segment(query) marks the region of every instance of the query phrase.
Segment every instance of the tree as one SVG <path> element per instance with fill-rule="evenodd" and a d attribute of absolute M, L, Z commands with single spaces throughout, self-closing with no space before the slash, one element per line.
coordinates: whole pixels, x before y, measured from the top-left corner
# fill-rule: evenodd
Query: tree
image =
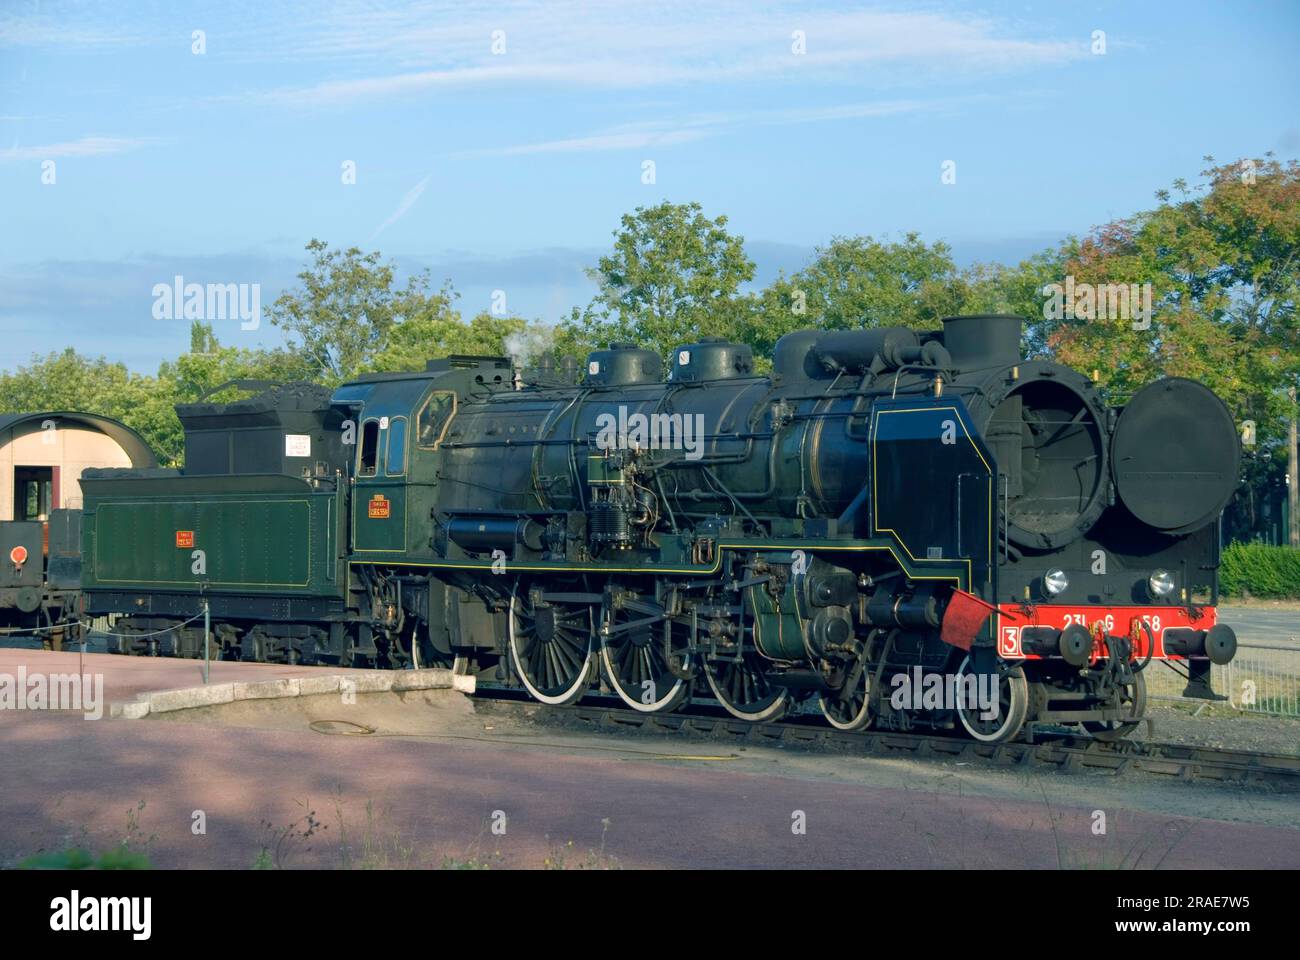
<path fill-rule="evenodd" d="M 1204 182 L 1194 187 L 1175 181 L 1176 200 L 1161 190 L 1157 208 L 1102 226 L 1073 247 L 1062 264 L 1061 284 L 1069 276 L 1076 288 L 1150 284 L 1152 308 L 1149 327 L 1142 318 L 1091 316 L 1060 317 L 1046 325 L 1046 341 L 1061 362 L 1097 373 L 1116 400 L 1161 376 L 1176 375 L 1202 380 L 1227 402 L 1236 419 L 1254 419 L 1261 445 L 1277 443 L 1285 432 L 1288 403 L 1285 391 L 1300 376 L 1300 352 L 1297 348 L 1297 303 L 1300 292 L 1300 167 L 1294 161 L 1286 165 L 1267 159 L 1213 166 L 1203 172 Z"/>
<path fill-rule="evenodd" d="M 79 354 L 70 346 L 61 352 L 52 352 L 42 357 L 33 357 L 30 365 L 20 365 L 14 372 L 0 375 L 0 410 L 11 412 L 31 412 L 64 410 L 94 413 L 121 419 L 128 414 L 150 384 L 148 379 L 130 373 L 123 363 L 111 363 L 104 358 L 92 359 Z"/>
<path fill-rule="evenodd" d="M 944 317 L 973 312 L 1005 312 L 1025 315 L 1038 310 L 1039 301 L 1035 285 L 1039 263 L 1029 260 L 1014 269 L 995 264 L 979 264 L 960 272 L 955 266 L 949 246 L 942 242 L 928 244 L 911 232 L 900 242 L 879 241 L 869 236 L 834 237 L 828 246 L 818 248 L 812 263 L 789 277 L 780 276 L 758 296 L 743 337 L 760 353 L 769 356 L 778 338 L 786 333 L 802 328 L 853 329 L 900 325 L 917 329 L 937 329 Z"/>
<path fill-rule="evenodd" d="M 450 306 L 456 295 L 449 285 L 432 294 L 427 270 L 409 278 L 405 287 L 397 286 L 394 265 L 382 262 L 379 252 L 364 254 L 357 247 L 332 251 L 325 242 L 313 239 L 306 246 L 314 261 L 298 276 L 300 288 L 284 293 L 268 308 L 272 323 L 283 328 L 297 340 L 299 350 L 310 360 L 314 379 L 333 385 L 371 366 L 387 346 L 391 334 L 408 319 L 427 325 L 448 314 L 458 317 Z"/>
<path fill-rule="evenodd" d="M 102 415 L 119 420 L 138 431 L 155 451 L 167 448 L 170 431 L 157 414 L 167 387 L 154 378 L 131 373 L 124 364 L 86 357 L 69 348 L 33 358 L 29 365 L 21 365 L 12 373 L 0 374 L 0 411 L 15 412 L 73 411 Z"/>
<path fill-rule="evenodd" d="M 422 370 L 429 359 L 456 354 L 487 356 L 516 356 L 526 362 L 547 346 L 552 329 L 517 317 L 492 315 L 484 310 L 466 323 L 457 312 L 442 304 L 395 325 L 384 348 L 365 369 L 376 371 Z"/>
<path fill-rule="evenodd" d="M 743 238 L 727 233 L 727 217 L 706 218 L 699 203 L 677 204 L 666 202 L 623 215 L 611 255 L 603 256 L 588 274 L 599 286 L 598 293 L 586 311 L 576 311 L 569 324 L 568 336 L 602 345 L 615 340 L 630 340 L 648 346 L 666 357 L 675 346 L 708 335 L 734 336 L 738 319 L 746 305 L 738 295 L 740 285 L 754 278 L 754 265 L 744 252 Z"/>

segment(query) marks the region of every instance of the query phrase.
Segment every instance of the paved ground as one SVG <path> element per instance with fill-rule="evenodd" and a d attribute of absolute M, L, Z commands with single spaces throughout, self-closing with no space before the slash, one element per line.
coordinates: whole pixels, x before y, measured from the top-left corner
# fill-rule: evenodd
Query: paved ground
<path fill-rule="evenodd" d="M 1219 608 L 1219 620 L 1231 626 L 1238 635 L 1239 643 L 1279 645 L 1300 650 L 1300 610 L 1276 608 L 1261 605 L 1241 606 L 1224 605 Z"/>
<path fill-rule="evenodd" d="M 260 854 L 285 866 L 436 866 L 453 864 L 663 867 L 1241 867 L 1300 868 L 1300 798 L 1267 792 L 1130 778 L 982 768 L 977 765 L 865 757 L 644 736 L 607 736 L 534 726 L 480 711 L 456 693 L 361 696 L 352 706 L 333 696 L 241 704 L 142 719 L 87 721 L 74 714 L 0 712 L 0 865 L 75 842 L 102 849 L 130 835 L 160 867 L 249 867 Z M 193 662 L 93 656 L 86 667 L 107 673 L 107 687 L 119 694 L 192 682 Z M 0 670 L 66 670 L 74 654 L 2 651 Z M 377 728 L 372 736 L 329 736 L 311 730 L 312 720 L 345 720 Z M 228 680 L 286 676 L 290 668 L 219 663 Z M 206 834 L 193 833 L 195 810 L 206 817 Z M 1093 833 L 1099 812 L 1105 815 L 1105 834 Z M 491 832 L 504 816 L 505 835 Z"/>

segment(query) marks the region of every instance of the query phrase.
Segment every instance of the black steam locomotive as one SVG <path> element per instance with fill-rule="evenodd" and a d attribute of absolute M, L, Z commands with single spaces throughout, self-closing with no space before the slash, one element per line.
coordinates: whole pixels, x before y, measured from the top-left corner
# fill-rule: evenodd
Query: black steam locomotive
<path fill-rule="evenodd" d="M 505 358 L 449 356 L 416 373 L 367 375 L 329 392 L 309 385 L 276 386 L 243 402 L 178 407 L 188 437 L 185 471 L 92 470 L 84 473 L 83 598 L 88 615 L 118 613 L 119 651 L 201 655 L 195 612 L 208 604 L 218 644 L 227 656 L 295 662 L 449 665 L 486 683 L 517 684 L 542 703 L 567 704 L 602 686 L 636 711 L 667 711 L 706 697 L 742 719 L 768 722 L 790 711 L 819 710 L 836 728 L 958 726 L 982 741 L 1011 739 L 1027 720 L 1079 724 L 1103 738 L 1128 734 L 1147 709 L 1143 670 L 1155 659 L 1181 662 L 1191 696 L 1210 697 L 1209 666 L 1234 657 L 1235 635 L 1216 619 L 1219 516 L 1238 483 L 1239 440 L 1226 406 L 1200 383 L 1173 377 L 1148 385 L 1120 408 L 1107 405 L 1089 378 L 1047 360 L 1022 360 L 1017 317 L 951 317 L 934 333 L 899 328 L 792 332 L 777 343 L 771 376 L 758 376 L 748 346 L 708 339 L 676 349 L 666 378 L 657 353 L 621 343 L 592 353 L 579 383 L 549 363 L 521 371 Z"/>

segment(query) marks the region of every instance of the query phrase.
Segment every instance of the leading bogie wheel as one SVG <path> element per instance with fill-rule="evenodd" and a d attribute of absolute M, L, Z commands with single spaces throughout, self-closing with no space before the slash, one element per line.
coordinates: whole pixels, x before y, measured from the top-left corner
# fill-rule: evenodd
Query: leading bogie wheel
<path fill-rule="evenodd" d="M 1026 719 L 1029 703 L 1029 687 L 1021 667 L 1015 666 L 1003 672 L 995 673 L 997 701 L 993 709 L 985 711 L 977 703 L 972 706 L 960 693 L 967 687 L 963 681 L 957 685 L 958 695 L 955 706 L 958 719 L 966 733 L 980 742 L 993 743 L 1012 740 L 1020 731 Z M 962 680 L 971 673 L 970 656 L 966 655 L 957 672 L 958 679 Z M 985 681 L 977 676 L 976 691 L 980 690 Z"/>
<path fill-rule="evenodd" d="M 872 671 L 867 664 L 855 664 L 850 670 L 850 676 L 846 678 L 845 687 L 838 691 L 830 691 L 819 696 L 818 705 L 827 722 L 837 729 L 844 731 L 854 731 L 868 728 L 874 720 L 875 711 L 871 699 L 871 689 Z"/>
<path fill-rule="evenodd" d="M 1083 726 L 1095 739 L 1110 742 L 1126 738 L 1137 729 L 1146 713 L 1147 701 L 1147 692 L 1144 672 L 1138 672 L 1131 683 L 1124 685 L 1120 690 L 1121 708 L 1124 715 L 1133 719 L 1106 720 L 1102 721 L 1085 721 Z"/>

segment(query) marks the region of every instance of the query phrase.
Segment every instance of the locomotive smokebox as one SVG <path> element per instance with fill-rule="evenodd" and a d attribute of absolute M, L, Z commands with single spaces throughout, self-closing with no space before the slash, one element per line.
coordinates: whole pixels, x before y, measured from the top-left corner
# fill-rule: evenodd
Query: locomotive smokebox
<path fill-rule="evenodd" d="M 943 323 L 943 341 L 954 365 L 963 372 L 987 368 L 1015 366 L 1021 359 L 1021 337 L 1022 319 L 1011 315 L 972 315 L 944 318 Z"/>

